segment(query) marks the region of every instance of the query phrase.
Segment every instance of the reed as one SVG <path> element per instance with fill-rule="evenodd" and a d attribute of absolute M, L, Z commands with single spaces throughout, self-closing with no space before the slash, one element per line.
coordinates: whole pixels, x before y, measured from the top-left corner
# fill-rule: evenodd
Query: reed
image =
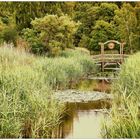
<path fill-rule="evenodd" d="M 53 90 L 62 87 L 67 88 L 70 81 L 74 82 L 87 74 L 95 69 L 95 66 L 93 61 L 88 55 L 77 52 L 64 52 L 68 56 L 61 56 L 56 58 L 40 57 L 35 56 L 27 53 L 23 51 L 18 51 L 17 49 L 5 47 L 0 47 L 0 137 L 3 138 L 47 138 L 51 137 L 51 133 L 60 123 L 63 116 L 65 110 L 65 106 L 57 101 L 53 97 Z"/>
<path fill-rule="evenodd" d="M 140 53 L 137 53 L 126 60 L 126 62 L 122 65 L 120 74 L 119 75 L 118 80 L 115 82 L 114 83 L 112 89 L 112 94 L 114 94 L 114 101 L 112 109 L 110 113 L 110 117 L 111 121 L 107 122 L 104 123 L 104 128 L 106 132 L 104 136 L 104 137 L 109 138 L 139 138 L 140 136 L 140 112 L 139 107 L 140 95 L 139 97 L 140 89 L 139 87 L 140 83 Z"/>
<path fill-rule="evenodd" d="M 48 85 L 44 78 L 46 74 L 42 71 L 41 66 L 35 66 L 36 61 L 40 61 L 38 59 L 24 52 L 19 52 L 13 49 L 5 48 L 0 47 L 0 101 L 1 99 L 0 108 L 0 138 L 17 138 L 22 137 L 41 138 L 46 137 L 44 138 L 50 137 L 50 133 L 60 122 L 61 117 L 64 110 L 64 105 L 57 102 L 52 97 L 53 93 L 51 89 Z"/>
<path fill-rule="evenodd" d="M 71 84 L 75 84 L 81 79 L 88 75 L 90 73 L 95 72 L 96 68 L 95 64 L 91 57 L 87 54 L 79 52 L 79 51 L 74 50 L 64 51 L 61 55 L 61 57 L 51 58 L 45 58 L 46 63 L 44 63 L 43 70 L 45 71 L 46 75 L 46 79 L 53 88 L 53 89 L 68 88 L 69 88 Z"/>

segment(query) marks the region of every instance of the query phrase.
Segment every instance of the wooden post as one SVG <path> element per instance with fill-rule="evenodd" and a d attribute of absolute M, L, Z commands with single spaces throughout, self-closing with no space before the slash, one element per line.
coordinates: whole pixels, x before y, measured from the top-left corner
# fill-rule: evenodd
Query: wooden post
<path fill-rule="evenodd" d="M 101 86 L 101 92 L 105 92 L 105 81 L 106 80 L 102 79 Z"/>
<path fill-rule="evenodd" d="M 120 63 L 121 65 L 123 61 L 122 50 L 122 43 L 120 43 Z"/>
<path fill-rule="evenodd" d="M 103 73 L 104 71 L 104 45 L 105 44 L 101 43 L 101 59 L 102 63 L 101 61 L 101 67 Z"/>
<path fill-rule="evenodd" d="M 122 43 L 120 43 L 120 54 L 122 54 Z"/>
<path fill-rule="evenodd" d="M 103 64 L 104 58 L 104 44 L 100 42 L 99 44 L 101 48 L 101 70 L 103 73 L 104 69 L 104 62 Z"/>
<path fill-rule="evenodd" d="M 122 45 L 122 52 L 123 62 L 124 60 L 124 52 L 123 54 L 124 45 L 127 43 L 123 42 Z"/>

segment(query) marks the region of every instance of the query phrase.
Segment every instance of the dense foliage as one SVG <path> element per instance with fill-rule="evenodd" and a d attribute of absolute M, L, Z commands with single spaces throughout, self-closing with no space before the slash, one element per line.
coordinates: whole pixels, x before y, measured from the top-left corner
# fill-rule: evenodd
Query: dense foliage
<path fill-rule="evenodd" d="M 29 29 L 27 28 L 23 30 L 23 36 L 30 44 L 33 51 L 33 45 L 37 47 L 40 47 L 39 49 L 41 50 L 41 45 L 45 48 L 41 51 L 48 52 L 47 51 L 52 55 L 56 55 L 59 54 L 60 51 L 65 49 L 66 48 L 72 48 L 73 46 L 73 34 L 76 32 L 77 24 L 73 21 L 67 16 L 62 16 L 58 17 L 57 15 L 47 15 L 47 16 L 33 20 L 31 23 L 33 25 L 33 29 Z M 39 45 L 40 43 L 40 46 Z"/>
<path fill-rule="evenodd" d="M 125 53 L 133 53 L 140 50 L 140 2 L 0 2 L 0 46 L 7 44 L 6 47 L 0 47 L 0 103 L 0 138 L 21 138 L 25 137 L 40 138 L 46 138 L 51 137 L 51 132 L 60 122 L 64 109 L 64 105 L 59 103 L 53 97 L 53 90 L 72 88 L 72 84 L 76 85 L 77 82 L 90 73 L 95 71 L 95 64 L 89 53 L 97 53 L 100 49 L 98 43 L 107 41 L 108 40 L 116 40 L 127 43 L 124 49 Z M 119 75 L 119 80 L 114 83 L 112 93 L 113 91 L 115 100 L 110 114 L 112 119 L 112 123 L 105 125 L 106 134 L 105 137 L 110 138 L 139 138 L 140 136 L 139 102 L 140 66 L 139 52 L 134 56 L 129 58 L 124 64 Z M 21 52 L 22 49 L 26 51 Z"/>
<path fill-rule="evenodd" d="M 114 101 L 113 105 L 112 110 L 110 113 L 110 115 L 112 123 L 106 123 L 105 127 L 106 131 L 106 133 L 105 137 L 110 138 L 139 138 L 140 136 L 140 105 L 139 107 L 140 95 L 139 97 L 140 89 L 139 87 L 140 83 L 140 53 L 136 53 L 136 54 L 127 59 L 127 60 L 122 67 L 117 81 L 113 83 L 112 93 L 114 96 Z"/>
<path fill-rule="evenodd" d="M 115 39 L 121 41 L 126 41 L 126 45 L 125 50 L 128 53 L 132 53 L 140 49 L 139 47 L 140 39 L 140 3 L 138 2 L 89 2 L 27 2 L 0 2 L 0 31 L 1 29 L 0 38 L 1 42 L 3 41 L 8 42 L 12 42 L 16 47 L 16 41 L 22 38 L 28 47 L 31 52 L 38 54 L 44 54 L 59 55 L 62 50 L 68 47 L 83 47 L 87 48 L 91 51 L 98 51 L 99 49 L 98 42 L 103 42 L 109 39 Z"/>
<path fill-rule="evenodd" d="M 89 73 L 95 69 L 94 63 L 92 59 L 89 55 L 84 54 L 78 51 L 64 51 L 61 55 L 63 56 L 56 58 L 40 57 L 36 57 L 23 51 L 15 49 L 16 48 L 1 47 L 0 50 L 0 112 L 0 138 L 30 138 L 47 138 L 51 137 L 52 131 L 60 124 L 60 120 L 64 111 L 64 104 L 61 103 L 55 100 L 53 96 L 53 90 L 65 88 L 71 86 L 71 80 L 73 84 L 81 78 Z"/>
<path fill-rule="evenodd" d="M 50 132 L 59 122 L 59 120 L 63 111 L 63 107 L 64 106 L 52 99 L 52 92 L 50 88 L 44 79 L 45 75 L 39 66 L 42 65 L 34 65 L 37 59 L 29 54 L 27 54 L 24 52 L 20 52 L 16 50 L 1 47 L 0 50 L 0 102 L 1 100 L 0 109 L 0 138 L 9 138 L 30 137 L 34 138 L 43 137 L 50 137 Z"/>
<path fill-rule="evenodd" d="M 72 86 L 77 84 L 81 79 L 85 77 L 89 74 L 96 71 L 96 66 L 94 62 L 90 56 L 90 55 L 83 53 L 85 52 L 81 52 L 74 50 L 70 50 L 68 51 L 64 51 L 61 53 L 61 57 L 51 58 L 45 59 L 47 60 L 46 63 L 43 68 L 45 71 L 46 75 L 46 79 L 49 83 L 49 85 L 55 89 L 61 89 L 68 88 L 72 88 Z"/>

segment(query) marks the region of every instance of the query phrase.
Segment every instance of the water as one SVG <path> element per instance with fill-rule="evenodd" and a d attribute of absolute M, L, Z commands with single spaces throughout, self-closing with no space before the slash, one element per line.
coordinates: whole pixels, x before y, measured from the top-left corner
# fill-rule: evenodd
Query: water
<path fill-rule="evenodd" d="M 68 134 L 63 137 L 68 138 L 82 138 L 80 139 L 84 138 L 86 139 L 89 138 L 101 138 L 101 119 L 103 119 L 103 114 L 101 113 L 95 112 L 94 110 L 86 111 L 88 110 L 82 111 L 78 110 L 74 115 L 73 117 L 73 121 L 71 122 L 72 124 L 72 128 L 70 128 L 70 130 L 65 129 L 65 134 Z M 67 125 L 67 123 L 65 123 L 65 128 Z M 66 132 L 68 131 L 69 133 Z"/>
<path fill-rule="evenodd" d="M 81 139 L 86 138 L 84 139 L 93 138 L 103 138 L 102 136 L 103 132 L 102 128 L 103 120 L 105 121 L 105 119 L 109 119 L 107 112 L 107 108 L 108 110 L 111 106 L 111 102 L 109 101 L 95 101 L 97 102 L 79 103 L 67 103 L 67 114 L 65 118 L 63 119 L 63 123 L 55 130 L 54 131 L 52 135 L 52 138 L 63 138 L 72 139 L 72 138 L 76 139 L 80 138 Z M 85 81 L 81 81 L 77 86 L 76 89 L 85 90 L 108 92 L 110 92 L 110 84 L 103 80 L 83 80 Z"/>
<path fill-rule="evenodd" d="M 65 118 L 63 123 L 60 125 L 58 130 L 56 131 L 59 131 L 59 134 L 55 137 L 52 138 L 65 138 L 69 139 L 74 138 L 76 139 L 81 138 L 79 139 L 86 138 L 102 138 L 102 124 L 103 120 L 108 118 L 108 116 L 106 110 L 103 108 L 110 108 L 110 102 L 103 101 L 99 101 L 97 102 L 79 103 L 68 103 L 67 106 L 67 114 Z"/>

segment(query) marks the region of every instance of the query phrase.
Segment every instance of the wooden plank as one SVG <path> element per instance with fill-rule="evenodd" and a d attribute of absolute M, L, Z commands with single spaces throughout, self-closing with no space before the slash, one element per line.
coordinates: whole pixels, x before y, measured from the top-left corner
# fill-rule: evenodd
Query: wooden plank
<path fill-rule="evenodd" d="M 106 70 L 120 70 L 120 68 L 103 68 Z"/>
<path fill-rule="evenodd" d="M 117 65 L 119 63 L 115 62 L 106 62 L 105 66 L 112 65 Z"/>
<path fill-rule="evenodd" d="M 122 59 L 122 57 L 115 57 L 111 56 L 113 57 L 108 57 L 104 56 L 104 59 Z M 99 60 L 97 59 L 102 59 L 102 55 L 101 57 L 91 58 L 93 59 L 97 60 L 95 59 Z M 125 56 L 123 56 L 123 58 L 128 58 Z"/>
<path fill-rule="evenodd" d="M 107 60 L 103 62 L 108 63 L 119 63 L 121 61 L 118 60 L 114 61 L 116 60 L 108 61 Z M 94 63 L 101 63 L 103 61 L 99 60 L 101 61 L 97 61 Z"/>
<path fill-rule="evenodd" d="M 121 54 L 104 54 L 104 57 L 120 57 L 121 59 Z M 99 55 L 95 55 L 91 56 L 94 60 L 94 57 L 96 59 L 97 58 L 101 58 L 102 55 L 100 54 Z M 127 57 L 131 56 L 129 55 L 123 54 L 123 57 L 127 58 Z"/>
<path fill-rule="evenodd" d="M 119 78 L 111 77 L 87 77 L 87 79 L 94 80 L 117 80 Z"/>

